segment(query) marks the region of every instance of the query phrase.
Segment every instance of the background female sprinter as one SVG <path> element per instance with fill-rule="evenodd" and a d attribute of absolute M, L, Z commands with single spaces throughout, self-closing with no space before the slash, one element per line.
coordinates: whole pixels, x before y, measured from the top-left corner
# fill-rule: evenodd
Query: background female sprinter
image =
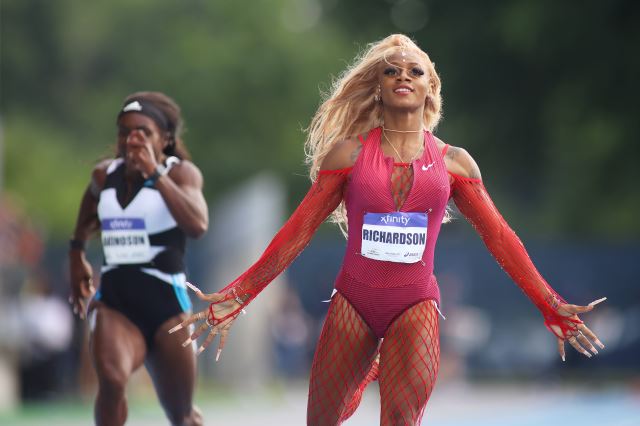
<path fill-rule="evenodd" d="M 99 380 L 99 389 L 95 404 L 95 422 L 99 425 L 123 425 L 127 417 L 126 385 L 131 374 L 144 363 L 152 378 L 159 399 L 171 423 L 175 425 L 202 425 L 200 411 L 192 403 L 196 372 L 194 349 L 186 351 L 177 344 L 188 337 L 187 330 L 181 331 L 182 336 L 170 335 L 166 331 L 184 320 L 192 308 L 185 289 L 184 257 L 186 237 L 198 238 L 205 233 L 208 226 L 208 209 L 202 193 L 203 180 L 199 170 L 192 162 L 181 138 L 182 120 L 179 106 L 170 98 L 159 92 L 138 92 L 127 97 L 117 117 L 118 132 L 115 158 L 101 162 L 94 168 L 90 183 L 83 196 L 69 253 L 71 278 L 71 301 L 75 312 L 84 318 L 86 298 L 93 297 L 88 305 L 91 354 Z M 84 249 L 87 238 L 100 231 L 104 255 L 99 289 L 94 293 L 91 267 L 85 257 Z"/>

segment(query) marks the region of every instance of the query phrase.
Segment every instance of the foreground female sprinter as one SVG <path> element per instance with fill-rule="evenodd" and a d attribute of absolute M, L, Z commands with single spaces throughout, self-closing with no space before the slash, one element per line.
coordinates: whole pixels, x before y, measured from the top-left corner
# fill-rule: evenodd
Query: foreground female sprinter
<path fill-rule="evenodd" d="M 328 99 L 321 105 L 310 126 L 307 142 L 312 187 L 289 220 L 274 238 L 258 262 L 218 293 L 198 296 L 212 303 L 208 309 L 194 315 L 175 329 L 203 319 L 191 340 L 212 327 L 200 351 L 207 347 L 217 333 L 221 335 L 219 352 L 239 311 L 300 254 L 320 224 L 331 214 L 348 227 L 348 237 L 343 265 L 335 283 L 336 288 L 317 347 L 311 373 L 307 414 L 308 425 L 338 425 L 350 414 L 370 370 L 375 369 L 378 351 L 382 425 L 418 425 L 436 380 L 439 363 L 439 288 L 433 272 L 434 249 L 450 197 L 465 217 L 473 224 L 495 258 L 540 310 L 547 325 L 556 336 L 562 358 L 565 340 L 585 356 L 598 352 L 590 341 L 603 345 L 576 315 L 594 307 L 569 305 L 545 282 L 530 260 L 520 240 L 508 226 L 492 202 L 482 182 L 478 165 L 464 149 L 447 145 L 431 133 L 441 115 L 440 80 L 428 55 L 404 35 L 393 35 L 373 44 L 337 81 Z"/>

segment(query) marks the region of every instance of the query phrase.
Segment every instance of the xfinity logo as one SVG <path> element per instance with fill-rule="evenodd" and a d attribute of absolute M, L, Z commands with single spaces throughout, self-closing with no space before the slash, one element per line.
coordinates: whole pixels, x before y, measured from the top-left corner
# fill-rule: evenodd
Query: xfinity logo
<path fill-rule="evenodd" d="M 403 216 L 399 216 L 387 215 L 382 217 L 381 216 L 380 221 L 385 224 L 394 223 L 398 223 L 404 225 L 402 226 L 406 226 L 410 220 L 409 217 Z"/>
<path fill-rule="evenodd" d="M 110 221 L 109 225 L 110 229 L 132 229 L 133 227 L 133 223 L 131 220 L 125 219 L 118 219 Z"/>

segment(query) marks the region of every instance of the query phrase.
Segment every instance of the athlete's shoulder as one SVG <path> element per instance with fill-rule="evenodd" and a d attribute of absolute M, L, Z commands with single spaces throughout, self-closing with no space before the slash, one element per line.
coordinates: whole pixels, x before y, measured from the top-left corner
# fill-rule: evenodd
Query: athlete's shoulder
<path fill-rule="evenodd" d="M 111 164 L 115 161 L 117 161 L 117 159 L 111 158 L 106 158 L 108 159 L 103 159 L 99 161 L 95 164 L 93 168 L 92 173 L 105 173 L 106 175 L 107 170 Z"/>
<path fill-rule="evenodd" d="M 362 148 L 362 145 L 360 141 L 357 137 L 350 137 L 343 140 L 336 142 L 324 158 L 321 165 L 321 170 L 337 170 L 352 167 L 355 163 Z"/>
<path fill-rule="evenodd" d="M 188 160 L 180 160 L 177 164 L 173 165 L 169 173 L 172 179 L 173 179 L 179 184 L 183 183 L 186 184 L 194 184 L 197 186 L 202 186 L 203 178 L 202 174 L 200 170 L 192 161 Z"/>
<path fill-rule="evenodd" d="M 481 179 L 481 175 L 479 167 L 474 159 L 465 148 L 449 145 L 446 151 L 444 159 L 445 159 L 445 163 L 449 172 L 468 178 L 477 179 Z M 444 142 L 441 148 L 442 150 L 444 147 Z"/>
<path fill-rule="evenodd" d="M 92 171 L 92 179 L 101 181 L 105 180 L 110 168 L 116 162 L 122 161 L 117 158 L 108 158 L 98 161 L 100 162 L 96 163 Z"/>
<path fill-rule="evenodd" d="M 90 191 L 95 198 L 99 198 L 99 194 L 102 189 L 105 185 L 108 170 L 112 163 L 118 159 L 108 158 L 99 161 L 94 167 L 91 174 Z"/>

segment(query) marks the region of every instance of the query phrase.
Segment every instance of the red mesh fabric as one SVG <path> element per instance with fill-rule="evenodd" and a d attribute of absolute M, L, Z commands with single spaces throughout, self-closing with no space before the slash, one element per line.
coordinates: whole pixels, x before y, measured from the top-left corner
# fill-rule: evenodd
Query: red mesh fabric
<path fill-rule="evenodd" d="M 433 301 L 425 301 L 413 306 L 403 313 L 389 328 L 380 349 L 380 374 L 379 378 L 381 406 L 380 426 L 405 425 L 419 425 L 426 405 L 436 381 L 439 365 L 440 348 L 439 343 L 439 317 Z"/>
<path fill-rule="evenodd" d="M 471 179 L 452 174 L 454 180 L 452 186 L 453 198 L 459 210 L 475 228 L 492 254 L 501 266 L 538 308 L 544 317 L 547 328 L 559 337 L 568 338 L 568 331 L 575 331 L 580 320 L 562 316 L 556 311 L 560 303 L 566 303 L 549 285 L 540 274 L 529 257 L 521 241 L 508 225 L 495 206 L 480 179 Z M 550 328 L 553 324 L 563 330 L 560 335 Z"/>
<path fill-rule="evenodd" d="M 303 200 L 289 219 L 275 236 L 258 261 L 239 277 L 223 289 L 222 293 L 227 293 L 229 298 L 239 297 L 247 304 L 253 299 L 295 259 L 309 243 L 316 230 L 328 216 L 332 213 L 342 200 L 344 187 L 351 168 L 332 171 L 321 171 L 316 182 L 312 186 Z M 223 322 L 226 318 L 237 315 L 241 308 L 222 318 L 214 318 L 211 314 L 209 320 L 216 323 Z"/>
<path fill-rule="evenodd" d="M 413 180 L 413 168 L 410 163 L 395 163 L 391 177 L 391 185 L 393 198 L 396 210 L 400 210 L 404 203 L 411 189 Z"/>
<path fill-rule="evenodd" d="M 380 380 L 381 412 L 381 425 L 418 425 L 436 381 L 439 365 L 439 320 L 434 301 L 426 301 L 415 305 L 403 313 L 389 328 L 377 357 L 369 366 L 367 374 L 356 388 L 349 402 L 344 405 L 338 422 L 334 421 L 335 417 L 331 416 L 324 418 L 318 413 L 312 418 L 317 421 L 308 424 L 340 424 L 353 415 L 361 401 L 364 390 L 373 381 Z M 330 392 L 336 390 L 328 386 L 320 386 L 320 379 L 316 379 L 310 390 L 319 393 L 312 398 L 310 391 L 309 413 L 312 407 L 311 400 L 317 406 L 315 412 L 319 412 L 328 405 L 318 402 L 328 398 L 337 406 L 342 406 L 336 397 L 331 397 Z M 317 376 L 326 377 L 325 366 L 315 359 L 312 371 L 312 382 Z M 352 372 L 346 372 L 351 379 L 355 376 Z M 324 381 L 335 384 L 338 380 Z M 353 384 L 349 382 L 349 390 L 353 389 Z M 349 396 L 348 391 L 343 394 L 345 398 Z M 342 297 L 341 303 L 348 305 Z M 353 344 L 346 349 L 353 349 Z"/>
<path fill-rule="evenodd" d="M 354 308 L 338 292 L 332 300 L 316 350 L 311 371 L 307 412 L 307 425 L 337 425 L 350 416 L 360 402 L 358 398 L 354 398 L 359 386 L 364 380 L 376 355 L 378 340 Z"/>
<path fill-rule="evenodd" d="M 355 393 L 351 399 L 346 405 L 343 412 L 340 417 L 340 424 L 346 420 L 351 417 L 361 403 L 363 393 L 367 386 L 372 382 L 377 380 L 379 376 L 379 353 L 375 360 L 372 364 L 367 374 L 364 379 L 359 385 Z"/>

